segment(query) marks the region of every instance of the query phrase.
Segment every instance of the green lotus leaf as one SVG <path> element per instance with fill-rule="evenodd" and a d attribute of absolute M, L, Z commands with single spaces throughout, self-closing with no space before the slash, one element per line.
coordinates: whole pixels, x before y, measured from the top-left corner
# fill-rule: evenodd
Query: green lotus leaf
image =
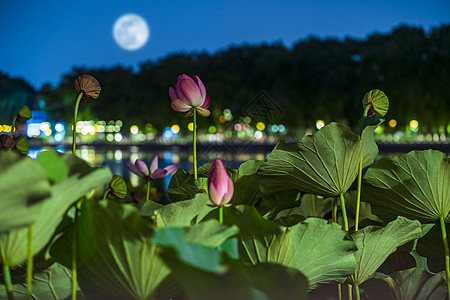
<path fill-rule="evenodd" d="M 110 183 L 110 193 L 116 197 L 120 199 L 124 199 L 126 197 L 127 193 L 127 187 L 126 183 L 122 177 L 118 175 L 114 175 Z"/>
<path fill-rule="evenodd" d="M 240 256 L 252 264 L 265 263 L 275 263 L 299 270 L 307 277 L 310 289 L 314 289 L 318 284 L 341 283 L 355 271 L 356 263 L 353 253 L 356 249 L 353 241 L 345 240 L 346 233 L 338 224 L 327 224 L 326 220 L 315 218 L 308 218 L 303 223 L 287 228 L 262 218 L 253 207 L 242 205 L 235 208 L 224 209 L 224 222 L 228 225 L 234 224 L 238 226 L 240 231 L 238 235 Z"/>
<path fill-rule="evenodd" d="M 366 227 L 352 234 L 353 239 L 358 249 L 355 254 L 357 265 L 355 273 L 352 277 L 352 280 L 355 285 L 360 285 L 370 278 L 391 253 L 395 252 L 398 247 L 410 241 L 422 237 L 421 223 L 416 220 L 412 221 L 400 216 L 395 220 L 388 223 L 385 227 L 371 226 Z"/>
<path fill-rule="evenodd" d="M 434 222 L 441 218 L 445 219 L 449 215 L 450 209 L 450 160 L 444 153 L 434 150 L 427 150 L 423 151 L 414 151 L 396 156 L 391 160 L 383 159 L 373 164 L 367 171 L 363 180 L 362 199 L 372 205 L 372 212 L 385 221 L 393 220 L 399 215 L 425 223 Z"/>
<path fill-rule="evenodd" d="M 259 177 L 257 174 L 258 169 L 264 164 L 264 161 L 254 160 L 250 160 L 241 164 L 238 170 L 233 178 L 234 184 L 234 192 L 233 197 L 231 201 L 233 205 L 238 205 L 242 204 L 255 205 L 258 200 L 258 197 L 260 193 L 259 182 Z"/>
<path fill-rule="evenodd" d="M 26 121 L 32 118 L 32 114 L 28 106 L 23 106 L 19 111 L 17 115 L 19 120 L 17 121 Z"/>
<path fill-rule="evenodd" d="M 51 195 L 45 199 L 40 210 L 37 214 L 34 222 L 33 251 L 34 254 L 40 252 L 49 241 L 71 205 L 95 188 L 108 182 L 111 177 L 111 171 L 107 168 L 91 168 L 85 161 L 70 154 L 64 154 L 62 157 L 69 170 L 67 177 L 55 183 L 51 186 Z M 10 231 L 6 233 L 0 234 L 0 248 L 2 249 L 3 255 L 1 262 L 10 266 L 15 266 L 25 261 L 27 257 L 28 239 L 28 228 L 21 228 Z"/>
<path fill-rule="evenodd" d="M 195 183 L 194 176 L 191 174 L 185 172 L 182 168 L 178 168 L 176 172 L 172 176 L 168 187 L 167 192 L 172 201 L 176 202 L 177 201 L 182 201 L 192 199 L 194 198 L 196 194 L 200 192 L 198 188 Z"/>
<path fill-rule="evenodd" d="M 67 176 L 68 172 L 68 168 L 63 159 L 54 151 L 42 151 L 37 156 L 36 160 L 41 166 L 45 171 L 47 176 L 51 181 L 56 182 L 62 180 Z"/>
<path fill-rule="evenodd" d="M 420 239 L 419 239 L 417 243 L 416 248 L 417 253 L 421 256 L 426 257 L 426 262 L 428 267 L 430 271 L 435 272 L 445 271 L 445 254 L 442 236 L 441 227 L 439 223 L 434 225 L 434 227 Z M 445 224 L 447 235 L 450 231 L 450 223 Z"/>
<path fill-rule="evenodd" d="M 175 282 L 169 277 L 170 271 L 158 255 L 160 247 L 150 242 L 150 238 L 154 231 L 154 228 L 151 221 L 141 216 L 135 207 L 128 204 L 122 205 L 113 201 L 97 202 L 89 200 L 83 203 L 80 216 L 76 223 L 77 237 L 78 282 L 87 299 L 168 299 L 175 296 L 178 292 L 178 288 Z M 73 233 L 69 230 L 56 242 L 51 252 L 53 258 L 58 262 L 65 264 L 70 263 L 72 248 L 71 237 Z"/>
<path fill-rule="evenodd" d="M 207 194 L 196 194 L 194 199 L 185 201 L 181 201 L 169 204 L 162 207 L 154 211 L 156 218 L 155 224 L 159 227 L 170 226 L 174 226 L 183 227 L 192 225 L 199 222 L 212 210 L 217 209 L 207 205 L 211 203 Z"/>
<path fill-rule="evenodd" d="M 261 190 L 266 194 L 273 194 L 281 191 L 296 190 L 326 197 L 336 197 L 346 192 L 358 175 L 360 159 L 363 155 L 363 166 L 372 163 L 378 152 L 373 136 L 373 132 L 377 125 L 369 126 L 365 128 L 360 138 L 344 126 L 337 123 L 331 123 L 320 130 L 314 135 L 305 136 L 302 140 L 296 143 L 288 143 L 281 141 L 271 153 L 267 162 L 259 170 Z"/>
<path fill-rule="evenodd" d="M 411 269 L 396 272 L 390 275 L 390 277 L 385 280 L 390 286 L 394 292 L 395 298 L 397 300 L 438 300 L 447 298 L 447 288 L 445 279 L 439 274 L 433 274 L 426 272 L 426 271 L 416 267 Z"/>
<path fill-rule="evenodd" d="M 27 139 L 26 137 L 21 137 L 16 141 L 16 145 L 15 146 L 17 150 L 18 153 L 25 155 L 27 155 L 29 148 L 28 144 Z"/>
<path fill-rule="evenodd" d="M 32 224 L 35 220 L 42 206 L 43 202 L 50 194 L 50 184 L 43 169 L 35 162 L 29 159 L 25 159 L 12 152 L 11 151 L 0 153 L 0 233 L 5 232 Z"/>
<path fill-rule="evenodd" d="M 389 100 L 385 93 L 383 91 L 376 89 L 367 92 L 364 96 L 362 101 L 364 109 L 368 109 L 368 114 L 368 115 L 372 115 L 375 112 L 382 116 L 385 116 L 389 108 Z M 369 109 L 372 108 L 374 112 L 373 112 Z M 370 106 L 370 108 L 367 108 L 367 106 Z"/>

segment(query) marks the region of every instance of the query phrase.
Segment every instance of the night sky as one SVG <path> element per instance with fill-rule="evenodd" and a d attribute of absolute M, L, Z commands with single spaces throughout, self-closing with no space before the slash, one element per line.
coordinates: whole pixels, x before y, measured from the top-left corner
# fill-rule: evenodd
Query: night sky
<path fill-rule="evenodd" d="M 14 77 L 23 77 L 37 89 L 44 83 L 58 84 L 62 74 L 67 73 L 75 66 L 98 67 L 109 67 L 121 65 L 138 69 L 139 63 L 160 58 L 178 52 L 206 51 L 213 53 L 232 45 L 280 42 L 288 47 L 300 39 L 310 36 L 343 38 L 347 36 L 361 39 L 374 32 L 386 33 L 401 24 L 421 26 L 426 30 L 444 23 L 450 23 L 450 0 L 370 1 L 323 1 L 319 0 L 303 1 L 286 0 L 270 1 L 212 1 L 188 1 L 184 0 L 160 1 L 114 1 L 20 1 L 4 0 L 0 4 L 0 70 Z M 150 38 L 143 48 L 132 51 L 121 49 L 114 40 L 112 30 L 115 20 L 125 13 L 134 13 L 144 17 L 150 28 Z"/>

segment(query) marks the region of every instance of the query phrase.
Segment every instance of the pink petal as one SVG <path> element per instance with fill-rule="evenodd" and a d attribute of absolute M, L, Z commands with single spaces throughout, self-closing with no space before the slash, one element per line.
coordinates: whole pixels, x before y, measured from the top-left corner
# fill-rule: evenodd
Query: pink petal
<path fill-rule="evenodd" d="M 151 164 L 150 167 L 150 173 L 152 174 L 154 173 L 157 168 L 158 170 L 158 156 L 156 155 L 153 159 Z"/>
<path fill-rule="evenodd" d="M 201 106 L 201 108 L 204 108 L 205 109 L 209 107 L 210 103 L 210 99 L 209 94 L 206 94 L 206 97 L 204 102 Z"/>
<path fill-rule="evenodd" d="M 176 90 L 172 87 L 169 88 L 169 93 L 171 100 L 179 99 L 178 94 L 177 96 Z"/>
<path fill-rule="evenodd" d="M 139 171 L 143 174 L 145 175 L 143 176 L 147 176 L 149 175 L 149 171 L 148 167 L 145 163 L 144 161 L 138 159 L 135 161 L 135 165 Z"/>
<path fill-rule="evenodd" d="M 199 115 L 203 117 L 208 117 L 210 115 L 210 111 L 208 109 L 204 109 L 199 107 L 199 108 L 196 109 Z"/>
<path fill-rule="evenodd" d="M 204 101 L 201 95 L 200 90 L 197 84 L 191 79 L 183 79 L 180 84 L 180 87 L 184 95 L 190 102 L 194 107 L 198 107 L 202 105 Z"/>
<path fill-rule="evenodd" d="M 176 165 L 170 165 L 164 168 L 167 172 L 167 175 L 169 175 L 173 173 L 177 170 L 178 166 Z"/>
<path fill-rule="evenodd" d="M 178 78 L 177 84 L 176 82 L 175 87 L 176 92 L 180 99 L 181 99 L 188 102 L 190 105 L 191 103 L 184 94 L 181 88 L 181 84 L 182 80 L 189 80 L 194 81 L 190 77 L 184 74 L 180 75 Z"/>
<path fill-rule="evenodd" d="M 202 99 L 205 99 L 206 95 L 206 89 L 204 85 L 200 79 L 196 74 L 195 76 L 194 74 L 193 79 L 199 88 Z"/>
<path fill-rule="evenodd" d="M 191 106 L 187 104 L 185 100 L 180 99 L 176 99 L 171 101 L 171 106 L 174 111 L 181 112 L 185 112 L 192 108 L 191 107 Z"/>
<path fill-rule="evenodd" d="M 229 178 L 221 160 L 219 159 L 215 159 L 212 165 L 210 174 L 208 178 L 208 187 L 212 186 L 213 187 L 215 188 L 217 195 L 220 201 L 224 195 L 228 192 L 228 184 Z"/>
<path fill-rule="evenodd" d="M 159 169 L 157 169 L 152 173 L 151 178 L 154 179 L 159 179 L 164 177 L 167 176 L 167 170 L 158 168 Z"/>
<path fill-rule="evenodd" d="M 135 174 L 141 177 L 145 177 L 145 175 L 140 172 L 136 167 L 135 165 L 127 164 L 129 163 L 124 163 L 125 167 L 130 171 Z"/>
<path fill-rule="evenodd" d="M 230 179 L 232 178 L 227 178 L 229 179 L 228 184 L 228 190 L 227 192 L 222 199 L 221 204 L 221 206 L 223 206 L 227 204 L 231 201 L 234 191 L 234 185 L 232 180 Z"/>
<path fill-rule="evenodd" d="M 220 206 L 220 200 L 221 200 L 219 195 L 218 195 L 217 191 L 214 187 L 213 185 L 208 185 L 208 191 L 209 197 L 212 203 L 217 206 Z"/>

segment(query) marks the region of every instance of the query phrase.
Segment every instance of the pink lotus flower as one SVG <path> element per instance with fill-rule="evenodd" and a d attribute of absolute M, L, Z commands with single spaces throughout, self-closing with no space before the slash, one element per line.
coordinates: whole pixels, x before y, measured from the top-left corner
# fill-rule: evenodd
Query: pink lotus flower
<path fill-rule="evenodd" d="M 157 179 L 165 177 L 175 172 L 178 166 L 174 165 L 170 165 L 162 169 L 158 167 L 158 156 L 155 156 L 150 166 L 147 166 L 144 161 L 137 159 L 134 165 L 126 163 L 124 163 L 125 167 L 133 173 L 141 177 L 148 179 Z"/>
<path fill-rule="evenodd" d="M 220 159 L 215 159 L 212 165 L 210 174 L 208 178 L 208 183 L 209 197 L 211 201 L 216 207 L 228 206 L 232 205 L 229 203 L 233 195 L 234 190 L 234 186 L 232 180 L 230 179 L 222 162 Z"/>
<path fill-rule="evenodd" d="M 187 75 L 183 74 L 178 77 L 178 80 L 174 87 L 169 87 L 169 92 L 171 99 L 171 105 L 173 110 L 179 112 L 187 112 L 186 117 L 190 117 L 193 113 L 193 109 L 195 108 L 200 116 L 207 117 L 210 115 L 210 111 L 207 108 L 209 107 L 210 101 L 209 95 L 206 93 L 206 89 L 204 85 L 198 76 L 194 75 L 192 78 Z"/>

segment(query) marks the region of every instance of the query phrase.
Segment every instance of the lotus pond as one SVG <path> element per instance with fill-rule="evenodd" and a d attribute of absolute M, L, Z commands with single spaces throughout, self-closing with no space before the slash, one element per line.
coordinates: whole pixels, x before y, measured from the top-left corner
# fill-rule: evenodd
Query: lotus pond
<path fill-rule="evenodd" d="M 363 96 L 360 132 L 355 133 L 340 123 L 332 123 L 294 143 L 280 141 L 265 160 L 247 160 L 234 170 L 218 159 L 204 164 L 197 164 L 196 135 L 196 118 L 209 116 L 210 99 L 200 78 L 182 75 L 169 91 L 172 109 L 193 118 L 193 172 L 188 172 L 176 165 L 159 166 L 158 158 L 131 161 L 125 165 L 131 173 L 141 178 L 141 185 L 136 190 L 120 176 L 112 174 L 110 168 L 94 166 L 76 155 L 76 131 L 73 136 L 72 153 L 42 152 L 34 159 L 27 158 L 27 139 L 4 135 L 0 136 L 0 251 L 2 299 L 405 299 L 447 299 L 449 291 L 450 263 L 447 236 L 450 207 L 450 160 L 444 153 L 434 150 L 416 151 L 377 161 L 378 150 L 373 131 L 383 122 L 389 106 L 388 97 L 380 90 L 371 90 Z M 74 117 L 75 125 L 79 105 L 98 97 L 101 89 L 99 83 L 88 74 L 77 78 Z M 12 125 L 31 117 L 26 106 L 13 119 Z M 161 181 L 171 175 L 167 191 Z M 161 201 L 162 192 L 167 192 L 170 201 Z"/>

